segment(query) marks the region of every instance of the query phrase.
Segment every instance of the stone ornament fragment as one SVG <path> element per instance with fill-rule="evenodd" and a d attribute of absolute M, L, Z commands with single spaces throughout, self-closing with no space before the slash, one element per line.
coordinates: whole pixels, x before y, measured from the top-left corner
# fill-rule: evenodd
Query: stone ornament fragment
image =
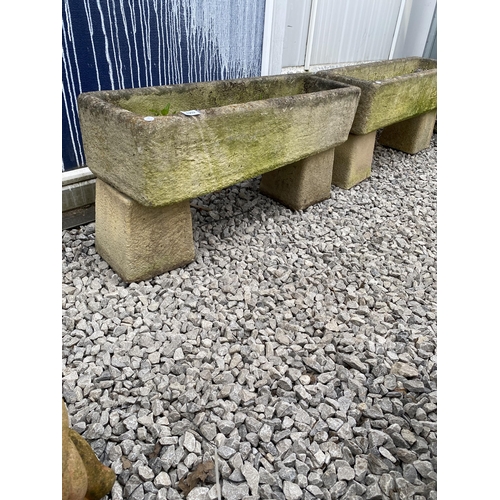
<path fill-rule="evenodd" d="M 62 404 L 62 500 L 100 500 L 110 492 L 116 479 L 115 472 L 110 468 L 100 463 L 88 442 L 74 430 L 69 427 L 69 416 L 63 399 Z"/>

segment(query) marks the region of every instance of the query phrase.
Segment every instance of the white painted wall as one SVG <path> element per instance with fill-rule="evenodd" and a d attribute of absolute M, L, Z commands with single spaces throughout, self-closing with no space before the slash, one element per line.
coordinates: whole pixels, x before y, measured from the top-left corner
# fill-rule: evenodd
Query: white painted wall
<path fill-rule="evenodd" d="M 422 57 L 424 53 L 436 6 L 437 0 L 407 0 L 403 19 L 397 40 L 394 58 L 415 56 Z"/>
<path fill-rule="evenodd" d="M 262 76 L 272 75 L 281 73 L 286 22 L 287 0 L 266 0 L 265 11 L 261 73 Z"/>
<path fill-rule="evenodd" d="M 275 74 L 286 72 L 286 68 L 298 68 L 309 69 L 309 65 L 339 65 L 347 63 L 415 56 L 424 56 L 431 28 L 435 30 L 434 15 L 437 0 L 266 0 L 266 10 L 263 47 L 266 63 L 262 74 Z"/>
<path fill-rule="evenodd" d="M 309 20 L 311 8 L 311 0 L 287 0 L 286 21 L 282 66 L 295 66 L 304 64 L 308 31 Z"/>

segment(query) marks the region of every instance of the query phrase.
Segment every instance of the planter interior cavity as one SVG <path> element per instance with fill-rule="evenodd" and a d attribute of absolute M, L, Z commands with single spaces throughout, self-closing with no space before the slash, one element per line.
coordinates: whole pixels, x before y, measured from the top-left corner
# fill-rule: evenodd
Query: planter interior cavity
<path fill-rule="evenodd" d="M 429 147 L 435 121 L 437 105 L 437 64 L 436 60 L 415 57 L 389 60 L 343 67 L 316 73 L 317 76 L 352 85 L 361 89 L 361 95 L 349 138 L 337 151 L 332 183 L 347 189 L 370 176 L 371 172 L 371 165 L 377 130 L 384 129 L 379 138 L 379 144 L 413 154 Z M 356 140 L 351 136 L 365 136 Z"/>
<path fill-rule="evenodd" d="M 189 200 L 262 174 L 261 191 L 293 209 L 302 209 L 330 197 L 331 176 L 335 148 L 347 140 L 361 92 L 357 87 L 310 75 L 281 75 L 274 76 L 80 94 L 78 101 L 83 142 L 88 167 L 98 178 L 100 187 L 96 193 L 96 246 L 99 252 L 126 281 L 144 279 L 184 264 L 195 257 L 192 242 L 192 228 L 186 221 L 189 213 Z M 151 238 L 156 238 L 163 233 L 162 248 L 165 258 L 159 257 Z M 173 258 L 182 235 L 183 256 Z M 119 232 L 115 216 L 118 212 L 122 219 Z"/>
<path fill-rule="evenodd" d="M 140 92 L 135 90 L 113 93 L 109 93 L 108 102 L 136 114 L 143 116 L 155 114 L 168 106 L 168 115 L 172 116 L 186 110 L 205 110 L 257 101 L 317 92 L 339 87 L 338 85 L 333 87 L 317 78 L 306 77 L 292 78 L 283 77 L 277 78 L 256 78 L 219 81 L 170 86 L 142 88 Z"/>

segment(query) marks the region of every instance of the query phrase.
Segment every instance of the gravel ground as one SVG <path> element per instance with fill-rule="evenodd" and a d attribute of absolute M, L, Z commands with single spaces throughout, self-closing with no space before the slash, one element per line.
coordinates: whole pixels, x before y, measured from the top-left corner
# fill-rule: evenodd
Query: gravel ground
<path fill-rule="evenodd" d="M 259 194 L 258 178 L 192 201 L 196 261 L 190 265 L 143 282 L 125 285 L 94 250 L 94 224 L 63 232 L 63 347 L 62 392 L 73 428 L 87 439 L 101 461 L 115 470 L 117 479 L 108 499 L 218 499 L 246 499 L 416 499 L 436 499 L 437 446 L 436 355 L 436 134 L 430 148 L 414 156 L 376 146 L 371 178 L 347 192 L 333 186 L 330 199 L 302 212 L 294 212 Z"/>

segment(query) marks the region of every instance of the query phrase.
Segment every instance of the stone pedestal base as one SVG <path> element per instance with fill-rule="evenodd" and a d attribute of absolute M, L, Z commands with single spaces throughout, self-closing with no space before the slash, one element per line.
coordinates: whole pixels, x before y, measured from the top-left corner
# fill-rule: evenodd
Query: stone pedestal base
<path fill-rule="evenodd" d="M 433 134 L 437 111 L 433 110 L 386 127 L 382 131 L 379 138 L 379 144 L 411 154 L 414 154 L 429 147 L 431 139 Z"/>
<path fill-rule="evenodd" d="M 260 186 L 260 193 L 275 199 L 293 210 L 301 210 L 330 197 L 331 181 L 335 147 L 325 151 L 285 166 L 273 171 L 263 174 Z"/>
<path fill-rule="evenodd" d="M 96 185 L 96 204 L 95 245 L 98 252 L 124 281 L 129 282 L 144 280 L 193 262 L 195 256 L 189 200 L 161 207 L 147 207 L 138 203 L 97 178 Z"/>
<path fill-rule="evenodd" d="M 348 140 L 335 148 L 335 157 L 331 184 L 345 189 L 349 189 L 371 175 L 371 168 L 376 137 L 376 130 L 371 133 L 360 135 L 349 134 Z"/>

